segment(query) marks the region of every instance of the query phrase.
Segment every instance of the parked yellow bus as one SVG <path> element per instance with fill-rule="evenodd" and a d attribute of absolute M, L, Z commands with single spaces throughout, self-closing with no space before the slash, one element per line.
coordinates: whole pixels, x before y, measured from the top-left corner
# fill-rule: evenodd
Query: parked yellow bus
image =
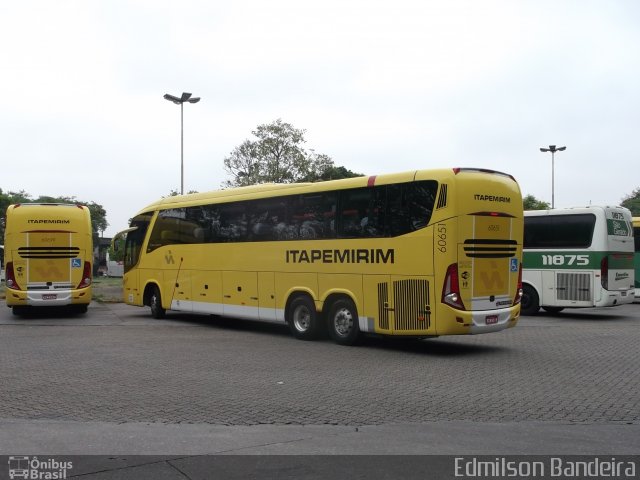
<path fill-rule="evenodd" d="M 521 193 L 517 182 L 509 175 L 489 170 L 456 168 L 402 173 L 302 184 L 267 184 L 165 198 L 146 207 L 134 216 L 128 229 L 115 237 L 126 234 L 123 283 L 125 303 L 150 307 L 152 316 L 162 318 L 167 310 L 286 323 L 298 339 L 314 339 L 325 327 L 337 344 L 354 344 L 363 332 L 421 337 L 492 332 L 515 326 L 520 314 L 523 213 Z"/>
<path fill-rule="evenodd" d="M 13 204 L 7 208 L 5 235 L 5 250 L 6 302 L 16 315 L 24 313 L 31 307 L 46 307 L 69 306 L 78 313 L 85 313 L 91 300 L 92 271 L 91 266 L 93 251 L 90 212 L 86 206 L 66 204 Z"/>

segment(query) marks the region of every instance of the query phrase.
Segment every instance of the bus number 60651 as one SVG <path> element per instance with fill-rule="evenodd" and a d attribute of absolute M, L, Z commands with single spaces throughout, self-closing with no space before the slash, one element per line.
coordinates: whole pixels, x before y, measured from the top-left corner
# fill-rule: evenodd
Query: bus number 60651
<path fill-rule="evenodd" d="M 437 224 L 437 246 L 438 250 L 442 253 L 446 253 L 447 249 L 447 230 L 445 224 Z"/>

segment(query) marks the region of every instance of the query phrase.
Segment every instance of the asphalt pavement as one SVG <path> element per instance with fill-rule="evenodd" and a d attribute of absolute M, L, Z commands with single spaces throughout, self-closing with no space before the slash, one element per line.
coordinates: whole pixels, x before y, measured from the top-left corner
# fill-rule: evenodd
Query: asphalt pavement
<path fill-rule="evenodd" d="M 339 459 L 355 456 L 365 471 L 377 463 L 364 458 L 392 455 L 392 463 L 404 464 L 400 456 L 471 455 L 640 455 L 640 304 L 601 310 L 590 309 L 522 318 L 517 328 L 493 334 L 404 341 L 371 337 L 358 347 L 341 347 L 327 340 L 304 342 L 294 339 L 284 326 L 169 313 L 167 320 L 151 320 L 147 310 L 122 304 L 93 304 L 86 316 L 34 315 L 24 318 L 12 316 L 8 308 L 0 311 L 0 455 L 79 456 L 74 474 L 82 471 L 83 478 L 138 478 L 209 478 L 211 455 L 244 456 L 249 459 L 268 457 L 275 472 L 281 455 L 290 456 L 289 466 L 314 464 L 308 455 Z M 319 471 L 293 469 L 299 479 Z M 443 457 L 443 475 L 451 472 L 449 457 Z M 244 470 L 247 479 L 255 470 Z"/>

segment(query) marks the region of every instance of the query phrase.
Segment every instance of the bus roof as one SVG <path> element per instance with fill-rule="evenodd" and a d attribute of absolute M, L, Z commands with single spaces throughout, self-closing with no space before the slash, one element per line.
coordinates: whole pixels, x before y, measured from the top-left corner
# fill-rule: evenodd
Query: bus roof
<path fill-rule="evenodd" d="M 593 205 L 577 207 L 558 208 L 543 210 L 526 210 L 524 213 L 525 216 L 546 216 L 574 214 L 592 213 L 595 211 L 601 212 L 608 211 L 629 211 L 625 207 L 617 206 Z"/>
<path fill-rule="evenodd" d="M 496 175 L 507 177 L 515 182 L 513 176 L 500 172 L 486 169 L 474 168 L 443 168 L 439 169 L 418 170 L 378 175 L 355 177 L 328 181 L 282 184 L 270 183 L 225 189 L 206 192 L 165 197 L 148 205 L 139 211 L 136 215 L 147 212 L 189 206 L 193 206 L 214 201 L 224 203 L 239 200 L 246 200 L 255 198 L 272 197 L 301 193 L 310 193 L 396 183 L 430 179 L 437 180 L 441 182 L 452 179 L 457 175 L 466 173 Z"/>
<path fill-rule="evenodd" d="M 90 213 L 88 207 L 78 204 L 46 203 L 20 203 L 10 205 L 7 209 L 7 217 L 11 217 L 13 221 L 27 221 L 29 216 L 38 215 L 47 218 L 62 214 L 66 217 L 73 221 L 89 219 Z"/>

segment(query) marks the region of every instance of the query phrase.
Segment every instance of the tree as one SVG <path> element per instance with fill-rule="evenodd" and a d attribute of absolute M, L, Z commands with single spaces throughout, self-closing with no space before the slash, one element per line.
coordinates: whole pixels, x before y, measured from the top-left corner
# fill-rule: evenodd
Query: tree
<path fill-rule="evenodd" d="M 224 168 L 233 178 L 224 182 L 223 185 L 228 187 L 243 186 L 270 182 L 277 183 L 289 183 L 309 181 L 318 181 L 341 174 L 345 176 L 360 176 L 346 169 L 338 170 L 329 156 L 325 154 L 318 154 L 312 149 L 308 151 L 303 148 L 306 130 L 295 128 L 290 124 L 278 119 L 272 123 L 259 125 L 252 133 L 256 140 L 246 140 L 232 151 L 230 155 L 224 159 Z"/>
<path fill-rule="evenodd" d="M 524 210 L 545 210 L 550 208 L 549 203 L 538 199 L 534 195 L 528 194 L 523 199 L 523 204 Z"/>
<path fill-rule="evenodd" d="M 633 216 L 640 216 L 640 187 L 638 187 L 630 194 L 626 196 L 622 199 L 621 206 L 628 208 L 631 212 Z"/>
<path fill-rule="evenodd" d="M 336 167 L 331 161 L 331 164 L 326 166 L 320 173 L 319 175 L 315 174 L 311 174 L 306 177 L 301 181 L 307 181 L 312 182 L 333 180 L 337 179 L 348 178 L 363 176 L 363 174 L 356 173 L 349 170 L 343 166 Z"/>

